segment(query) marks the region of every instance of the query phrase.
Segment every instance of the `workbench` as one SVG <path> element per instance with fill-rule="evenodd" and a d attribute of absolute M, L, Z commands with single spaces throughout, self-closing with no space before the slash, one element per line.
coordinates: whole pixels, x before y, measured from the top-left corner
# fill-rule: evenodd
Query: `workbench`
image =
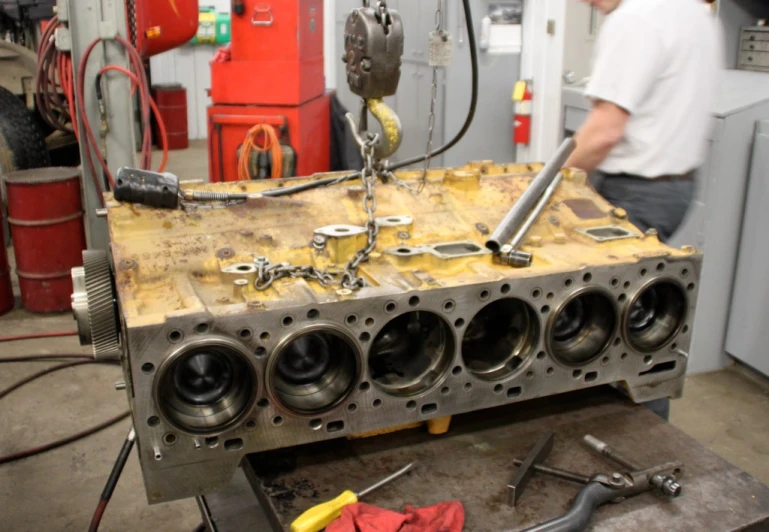
<path fill-rule="evenodd" d="M 769 531 L 769 488 L 710 451 L 644 407 L 633 403 L 611 387 L 602 387 L 453 417 L 449 433 L 439 436 L 429 435 L 423 427 L 364 439 L 341 439 L 248 456 L 243 462 L 229 489 L 199 498 L 208 529 L 223 532 L 239 530 L 289 530 L 290 523 L 305 510 L 348 489 L 359 490 L 414 460 L 413 471 L 370 495 L 364 502 L 394 510 L 402 510 L 405 504 L 427 506 L 449 500 L 461 500 L 466 512 L 465 531 L 521 530 L 563 514 L 582 486 L 536 472 L 515 507 L 508 505 L 506 487 L 515 470 L 513 458 L 523 458 L 545 431 L 556 432 L 555 446 L 544 464 L 586 474 L 614 472 L 618 467 L 588 450 L 581 442 L 583 435 L 592 434 L 645 466 L 676 460 L 684 462 L 683 495 L 668 501 L 655 491 L 599 508 L 590 524 L 594 531 L 636 530 L 651 531 Z"/>

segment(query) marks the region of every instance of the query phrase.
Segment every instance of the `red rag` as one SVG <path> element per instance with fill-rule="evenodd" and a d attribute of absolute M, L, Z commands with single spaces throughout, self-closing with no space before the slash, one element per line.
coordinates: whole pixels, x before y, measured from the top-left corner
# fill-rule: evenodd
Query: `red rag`
<path fill-rule="evenodd" d="M 451 501 L 424 508 L 416 508 L 407 505 L 404 514 L 380 508 L 364 503 L 359 503 L 347 506 L 343 510 L 341 516 L 326 528 L 326 532 L 461 532 L 464 524 L 464 510 L 462 504 L 457 501 Z"/>

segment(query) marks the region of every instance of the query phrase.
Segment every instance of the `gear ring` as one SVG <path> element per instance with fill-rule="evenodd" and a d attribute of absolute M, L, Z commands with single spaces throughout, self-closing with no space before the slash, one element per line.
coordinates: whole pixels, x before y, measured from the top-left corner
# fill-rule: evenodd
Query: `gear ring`
<path fill-rule="evenodd" d="M 72 269 L 73 288 L 72 301 L 73 313 L 77 322 L 81 345 L 92 344 L 95 358 L 117 358 L 121 353 L 115 307 L 115 294 L 108 253 L 102 250 L 83 250 L 83 267 Z"/>

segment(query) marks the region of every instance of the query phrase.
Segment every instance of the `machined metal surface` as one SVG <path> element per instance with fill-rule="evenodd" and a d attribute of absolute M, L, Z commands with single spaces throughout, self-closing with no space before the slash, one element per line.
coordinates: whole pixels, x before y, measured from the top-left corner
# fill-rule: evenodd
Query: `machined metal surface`
<path fill-rule="evenodd" d="M 653 234 L 600 243 L 576 230 L 611 225 L 637 230 L 585 184 L 585 174 L 564 169 L 562 182 L 519 248 L 535 257 L 528 268 L 512 268 L 483 247 L 490 227 L 496 227 L 543 165 L 502 165 L 483 160 L 455 169 L 429 169 L 425 191 L 415 196 L 401 181 L 416 187 L 423 171 L 399 172 L 396 180 L 376 185 L 378 231 L 375 249 L 357 270 L 364 286 L 354 290 L 339 285 L 340 273 L 366 242 L 367 214 L 359 207 L 366 191 L 357 181 L 313 189 L 286 198 L 259 195 L 276 181 L 182 186 L 185 195 L 195 191 L 248 194 L 249 199 L 236 205 L 204 204 L 195 209 L 171 210 L 107 201 L 128 401 L 133 413 L 148 500 L 156 502 L 197 495 L 224 487 L 245 454 L 355 435 L 609 383 L 620 383 L 637 402 L 681 395 L 694 310 L 702 256 L 692 248 L 675 249 L 661 244 Z M 673 306 L 659 303 L 635 308 L 645 289 L 668 285 L 680 287 L 684 298 Z M 257 289 L 262 269 L 288 264 L 307 265 L 331 277 L 307 276 L 298 270 Z M 643 321 L 655 342 L 644 343 L 628 325 Z M 279 183 L 287 186 L 330 177 L 321 175 Z M 664 324 L 681 315 L 673 329 Z M 628 318 L 640 308 L 643 319 Z"/>
<path fill-rule="evenodd" d="M 73 312 L 77 325 L 81 345 L 92 345 L 95 358 L 114 358 L 120 356 L 121 352 L 117 321 L 115 296 L 112 273 L 108 253 L 102 250 L 84 250 L 83 255 L 83 266 L 72 269 L 73 294 L 71 299 Z"/>
<path fill-rule="evenodd" d="M 508 490 L 508 503 L 513 504 L 517 503 L 540 462 L 544 461 L 550 453 L 554 444 L 555 434 L 550 431 L 541 437 L 527 455 L 525 459 L 518 464 L 514 476 L 507 486 Z"/>

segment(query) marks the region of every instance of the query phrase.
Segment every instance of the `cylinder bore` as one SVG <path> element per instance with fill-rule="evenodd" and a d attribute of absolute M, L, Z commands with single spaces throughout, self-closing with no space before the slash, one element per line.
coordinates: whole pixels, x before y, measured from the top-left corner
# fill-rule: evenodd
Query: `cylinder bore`
<path fill-rule="evenodd" d="M 318 325 L 306 328 L 289 337 L 278 346 L 270 359 L 268 386 L 271 393 L 284 408 L 299 415 L 316 415 L 331 410 L 343 401 L 355 387 L 360 371 L 360 354 L 353 340 L 343 332 L 329 325 Z"/>
<path fill-rule="evenodd" d="M 504 378 L 515 372 L 533 352 L 539 336 L 539 323 L 535 310 L 519 299 L 510 298 L 498 300 L 484 307 L 469 323 L 462 341 L 462 355 L 465 366 L 470 372 L 481 379 L 492 380 Z"/>
<path fill-rule="evenodd" d="M 647 352 L 656 350 L 669 343 L 679 331 L 685 321 L 687 300 L 684 288 L 675 281 L 668 279 L 657 279 L 644 286 L 630 303 L 627 308 L 624 325 L 626 338 L 629 344 L 639 351 Z"/>
<path fill-rule="evenodd" d="M 580 365 L 588 363 L 600 355 L 611 343 L 617 324 L 617 310 L 611 298 L 602 291 L 594 289 L 586 289 L 572 295 L 554 312 L 549 325 L 548 344 L 552 355 L 561 362 L 568 365 Z"/>
<path fill-rule="evenodd" d="M 413 311 L 401 315 L 388 322 L 380 331 L 372 344 L 368 358 L 368 365 L 372 381 L 386 393 L 396 396 L 407 396 L 417 394 L 430 388 L 448 371 L 455 351 L 455 343 L 450 326 L 435 313 L 423 311 Z"/>
<path fill-rule="evenodd" d="M 239 422 L 251 408 L 256 395 L 257 380 L 255 370 L 249 362 L 249 353 L 237 344 L 228 340 L 207 338 L 183 346 L 168 358 L 158 373 L 154 391 L 157 405 L 163 415 L 172 424 L 183 431 L 199 434 L 221 431 Z"/>

